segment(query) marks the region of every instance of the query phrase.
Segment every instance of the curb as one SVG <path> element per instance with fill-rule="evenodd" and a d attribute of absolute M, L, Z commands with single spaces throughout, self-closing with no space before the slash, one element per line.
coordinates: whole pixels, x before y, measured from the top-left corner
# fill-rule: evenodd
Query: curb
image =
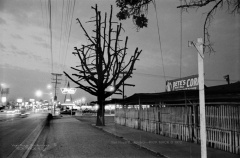
<path fill-rule="evenodd" d="M 27 158 L 28 155 L 32 149 L 37 139 L 41 133 L 43 129 L 48 121 L 49 114 L 48 117 L 43 119 L 41 123 L 36 127 L 22 143 L 7 157 L 10 158 Z"/>
<path fill-rule="evenodd" d="M 118 134 L 113 133 L 108 130 L 104 129 L 104 127 L 97 126 L 94 124 L 90 124 L 93 126 L 97 128 L 110 134 L 115 136 L 116 137 L 120 138 L 133 144 L 141 148 L 143 148 L 149 151 L 154 153 L 158 156 L 165 158 L 170 158 L 166 156 L 162 154 L 160 154 L 160 153 L 153 150 L 147 147 L 143 146 L 140 144 L 136 143 L 133 141 L 127 139 L 122 136 L 116 135 Z"/>

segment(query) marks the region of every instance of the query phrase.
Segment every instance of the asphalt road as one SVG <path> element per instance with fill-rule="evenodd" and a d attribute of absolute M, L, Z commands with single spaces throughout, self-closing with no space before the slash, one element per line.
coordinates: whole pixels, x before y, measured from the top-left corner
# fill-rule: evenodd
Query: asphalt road
<path fill-rule="evenodd" d="M 7 119 L 2 119 L 0 122 L 0 157 L 2 158 L 6 157 L 12 153 L 30 134 L 43 120 L 47 115 L 47 113 L 36 113 L 32 114 L 27 115 L 29 116 L 24 117 L 20 117 L 16 115 L 8 116 Z M 3 114 L 2 116 L 1 114 L 1 118 L 4 118 Z"/>

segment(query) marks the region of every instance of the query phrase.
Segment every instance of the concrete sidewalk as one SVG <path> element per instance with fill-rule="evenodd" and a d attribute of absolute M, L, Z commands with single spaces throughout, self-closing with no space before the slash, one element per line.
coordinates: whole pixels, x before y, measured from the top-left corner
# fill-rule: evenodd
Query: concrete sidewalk
<path fill-rule="evenodd" d="M 136 144 L 142 147 L 159 154 L 165 157 L 172 158 L 200 158 L 201 156 L 201 149 L 199 144 L 192 143 L 183 141 L 176 139 L 171 138 L 140 130 L 139 130 L 124 126 L 113 123 L 109 124 L 105 124 L 107 125 L 103 127 L 97 127 L 99 128 L 118 137 L 123 138 L 127 143 L 132 144 L 130 143 Z M 234 154 L 216 149 L 211 148 L 207 148 L 207 157 L 210 158 L 239 158 L 240 156 L 240 155 Z"/>
<path fill-rule="evenodd" d="M 158 155 L 145 149 L 133 144 L 128 144 L 122 139 L 114 136 L 105 132 L 100 129 L 93 126 L 88 122 L 82 122 L 70 116 L 63 115 L 63 117 L 52 119 L 49 124 L 45 127 L 37 140 L 28 156 L 28 158 L 54 157 L 59 158 L 96 158 L 103 158 L 107 157 L 112 158 L 124 158 L 128 157 L 141 158 L 153 158 L 159 157 Z"/>

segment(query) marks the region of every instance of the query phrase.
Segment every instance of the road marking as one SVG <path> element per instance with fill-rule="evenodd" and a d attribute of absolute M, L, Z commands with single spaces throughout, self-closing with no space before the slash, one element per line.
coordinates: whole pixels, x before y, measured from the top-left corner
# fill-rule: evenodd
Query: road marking
<path fill-rule="evenodd" d="M 40 123 L 28 136 L 19 146 L 21 145 L 25 146 L 24 143 L 26 143 L 26 142 L 31 140 L 32 139 L 31 136 L 34 136 L 34 131 L 35 133 L 38 129 L 39 130 L 35 137 L 30 146 L 28 146 L 27 151 L 25 151 L 22 157 L 22 158 L 26 158 L 27 157 L 29 153 L 32 148 L 32 147 L 36 141 L 42 131 L 45 126 L 44 122 L 47 120 L 47 117 L 43 119 L 44 120 L 40 122 Z M 20 154 L 21 154 L 21 150 L 20 150 L 17 148 L 7 157 L 10 158 L 20 157 L 19 153 Z M 40 127 L 40 131 L 39 129 Z"/>
<path fill-rule="evenodd" d="M 42 131 L 45 126 L 45 124 L 40 130 L 39 132 L 33 141 L 30 145 L 31 146 L 27 148 L 27 150 L 22 157 L 23 158 L 27 158 L 28 155 L 32 149 L 33 146 L 38 138 Z"/>

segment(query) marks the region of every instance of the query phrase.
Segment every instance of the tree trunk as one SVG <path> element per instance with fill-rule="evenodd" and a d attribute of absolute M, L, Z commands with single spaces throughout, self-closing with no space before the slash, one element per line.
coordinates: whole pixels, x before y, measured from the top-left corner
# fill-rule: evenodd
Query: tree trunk
<path fill-rule="evenodd" d="M 105 126 L 104 114 L 105 114 L 104 98 L 102 94 L 98 96 L 98 103 L 99 107 L 97 111 L 97 117 L 96 126 Z"/>

